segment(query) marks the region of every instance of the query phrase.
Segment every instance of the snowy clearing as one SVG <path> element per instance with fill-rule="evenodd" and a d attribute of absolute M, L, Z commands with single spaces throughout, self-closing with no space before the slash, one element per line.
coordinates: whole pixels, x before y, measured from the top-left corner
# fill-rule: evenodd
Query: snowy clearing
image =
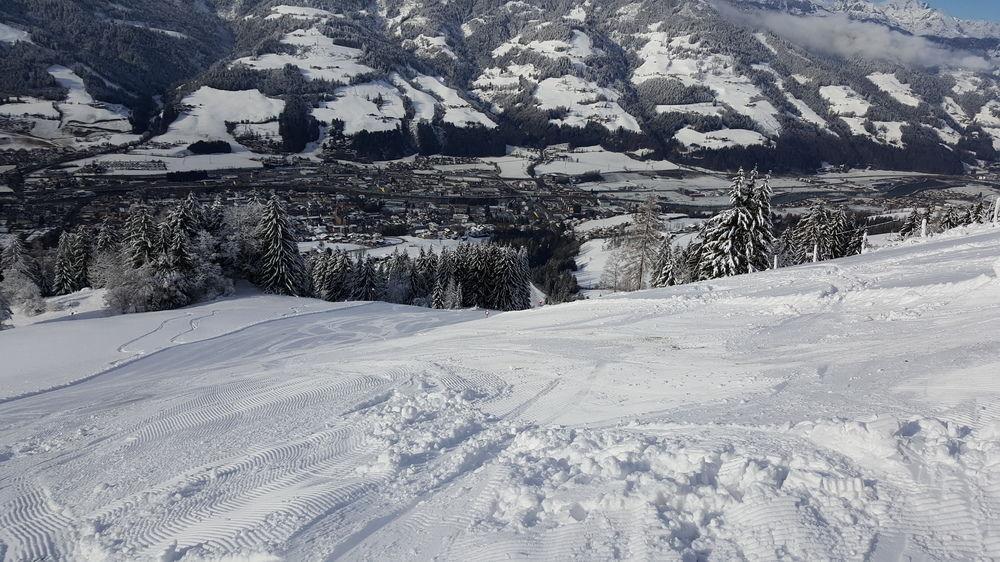
<path fill-rule="evenodd" d="M 25 31 L 12 27 L 3 23 L 0 23 L 0 43 L 4 43 L 13 44 L 19 42 L 24 42 L 31 43 L 30 34 Z"/>
<path fill-rule="evenodd" d="M 320 79 L 346 83 L 359 74 L 374 72 L 372 68 L 357 62 L 361 54 L 361 50 L 335 44 L 333 40 L 316 28 L 296 30 L 286 35 L 281 42 L 295 49 L 295 54 L 279 54 L 269 53 L 258 56 L 238 59 L 232 64 L 244 64 L 254 69 L 267 70 L 283 69 L 287 64 L 299 68 L 304 77 L 311 80 Z"/>
<path fill-rule="evenodd" d="M 176 321 L 159 314 L 44 322 L 0 334 L 0 354 L 47 375 L 40 380 L 19 378 L 20 392 L 39 393 L 0 404 L 0 546 L 8 559 L 213 560 L 347 560 L 782 559 L 819 560 L 991 559 L 1000 556 L 1000 384 L 995 375 L 1000 369 L 1000 230 L 981 228 L 908 243 L 857 257 L 684 286 L 486 317 L 482 311 L 439 311 L 382 304 L 328 305 L 305 299 L 248 296 L 174 312 Z M 55 344 L 72 334 L 87 340 L 73 347 L 115 360 L 120 348 L 145 355 L 77 384 L 45 392 L 55 372 L 72 380 L 88 373 Z M 273 318 L 261 323 L 262 299 L 273 299 Z M 219 307 L 253 311 L 253 320 L 239 319 Z"/>

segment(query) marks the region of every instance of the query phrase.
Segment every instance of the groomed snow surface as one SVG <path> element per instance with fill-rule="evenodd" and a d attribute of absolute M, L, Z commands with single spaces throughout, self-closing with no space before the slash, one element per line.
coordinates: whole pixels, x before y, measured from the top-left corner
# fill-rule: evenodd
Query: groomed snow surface
<path fill-rule="evenodd" d="M 338 303 L 249 295 L 164 313 L 103 318 L 90 307 L 0 334 L 2 402 L 0 408 L 0 549 L 8 560 L 561 560 L 572 559 L 734 560 L 968 560 L 1000 557 L 1000 230 L 984 228 L 910 243 L 858 257 L 703 283 L 486 317 L 483 311 L 439 311 L 374 303 Z M 84 348 L 89 360 L 72 360 Z"/>

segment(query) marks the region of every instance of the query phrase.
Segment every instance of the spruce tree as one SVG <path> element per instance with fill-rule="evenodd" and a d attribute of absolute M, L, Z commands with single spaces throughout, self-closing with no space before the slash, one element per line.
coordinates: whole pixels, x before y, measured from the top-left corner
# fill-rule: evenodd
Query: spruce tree
<path fill-rule="evenodd" d="M 899 235 L 903 238 L 909 237 L 915 235 L 920 229 L 923 216 L 914 208 L 909 215 L 904 220 L 899 231 Z"/>
<path fill-rule="evenodd" d="M 770 186 L 770 177 L 766 175 L 758 182 L 756 167 L 752 172 L 748 182 L 747 207 L 752 217 L 749 254 L 750 271 L 760 271 L 768 269 L 772 264 L 773 245 L 775 240 L 771 207 L 772 190 Z"/>
<path fill-rule="evenodd" d="M 258 279 L 261 286 L 267 292 L 297 296 L 303 295 L 305 283 L 305 271 L 303 259 L 299 252 L 297 242 L 291 229 L 284 207 L 276 197 L 272 197 L 268 202 L 263 205 L 261 220 L 256 235 L 258 247 L 261 253 L 259 267 Z"/>
<path fill-rule="evenodd" d="M 143 205 L 136 205 L 130 211 L 130 215 L 125 227 L 124 238 L 122 249 L 126 264 L 136 269 L 151 262 L 157 254 L 158 240 L 158 232 L 148 208 Z"/>
<path fill-rule="evenodd" d="M 517 253 L 518 260 L 517 269 L 518 277 L 515 289 L 515 306 L 514 310 L 525 310 L 531 308 L 531 289 L 532 285 L 530 265 L 527 247 L 521 247 Z"/>
<path fill-rule="evenodd" d="M 676 282 L 674 275 L 675 260 L 672 249 L 672 242 L 668 239 L 662 245 L 660 249 L 654 266 L 653 275 L 651 286 L 655 288 L 660 288 L 674 285 Z"/>
<path fill-rule="evenodd" d="M 30 254 L 24 240 L 23 235 L 18 234 L 10 237 L 8 243 L 0 253 L 0 281 L 5 271 L 12 270 L 22 273 L 26 277 L 38 285 L 41 285 L 41 272 L 38 263 Z"/>
<path fill-rule="evenodd" d="M 383 294 L 383 289 L 379 272 L 373 256 L 361 256 L 357 261 L 354 268 L 354 274 L 352 280 L 353 290 L 352 299 L 359 301 L 376 301 L 381 299 Z"/>
<path fill-rule="evenodd" d="M 441 279 L 436 279 L 431 299 L 431 307 L 435 309 L 446 309 L 446 286 L 442 284 Z"/>
<path fill-rule="evenodd" d="M 495 289 L 488 304 L 489 308 L 506 311 L 523 309 L 519 285 L 522 281 L 520 269 L 520 257 L 516 250 L 506 247 L 500 249 L 492 266 L 491 276 L 494 281 Z"/>
<path fill-rule="evenodd" d="M 95 242 L 95 250 L 100 253 L 110 253 L 118 251 L 120 247 L 119 244 L 118 232 L 112 224 L 109 218 L 105 218 L 100 225 Z"/>
<path fill-rule="evenodd" d="M 717 215 L 707 224 L 702 233 L 702 241 L 700 250 L 699 273 L 700 279 L 712 279 L 749 273 L 751 260 L 749 236 L 752 217 L 746 208 L 737 206 L 722 212 Z"/>
<path fill-rule="evenodd" d="M 817 250 L 817 256 L 819 260 L 833 259 L 836 248 L 835 232 L 833 228 L 833 217 L 822 207 L 816 204 L 806 215 L 801 218 L 794 228 L 792 236 L 802 262 L 812 261 L 814 250 Z"/>
<path fill-rule="evenodd" d="M 179 208 L 169 214 L 161 229 L 162 245 L 162 250 L 160 262 L 160 268 L 166 271 L 187 272 L 192 269 L 195 259 L 191 246 L 190 231 L 187 227 L 187 219 L 183 209 Z"/>
<path fill-rule="evenodd" d="M 56 253 L 55 270 L 55 277 L 53 289 L 56 295 L 69 294 L 83 289 L 87 284 L 87 259 L 86 244 L 79 235 L 64 231 L 60 237 Z"/>

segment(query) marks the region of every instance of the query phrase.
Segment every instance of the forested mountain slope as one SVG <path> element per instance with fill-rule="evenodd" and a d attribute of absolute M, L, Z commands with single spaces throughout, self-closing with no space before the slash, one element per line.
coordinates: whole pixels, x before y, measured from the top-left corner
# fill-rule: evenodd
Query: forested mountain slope
<path fill-rule="evenodd" d="M 167 107 L 152 128 L 163 144 L 184 148 L 195 140 L 219 140 L 260 152 L 300 152 L 312 141 L 324 141 L 329 148 L 377 158 L 392 158 L 415 152 L 482 155 L 502 153 L 506 145 L 597 144 L 724 168 L 755 162 L 768 169 L 811 169 L 824 162 L 960 173 L 964 164 L 995 160 L 1000 140 L 1000 93 L 995 76 L 1000 32 L 996 24 L 955 20 L 911 0 L 882 5 L 865 1 L 749 0 L 715 3 L 704 0 L 579 1 L 419 0 L 288 0 L 134 3 L 44 1 L 36 4 L 15 0 L 0 7 L 0 20 L 10 31 L 0 35 L 0 53 L 6 66 L 0 94 L 17 97 L 0 109 L 6 127 L 43 135 L 38 104 L 67 95 L 48 67 L 56 63 L 77 72 L 94 98 L 130 107 L 136 132 L 149 126 L 155 95 L 162 95 Z M 239 107 L 222 107 L 220 92 L 238 92 Z"/>

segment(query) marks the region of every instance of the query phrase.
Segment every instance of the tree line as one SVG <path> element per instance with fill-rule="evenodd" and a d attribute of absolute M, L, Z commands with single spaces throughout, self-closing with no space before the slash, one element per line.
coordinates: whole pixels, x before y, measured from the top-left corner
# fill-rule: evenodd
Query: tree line
<path fill-rule="evenodd" d="M 46 311 L 45 297 L 68 294 L 88 287 L 106 289 L 105 302 L 114 313 L 129 313 L 172 309 L 231 293 L 235 280 L 246 279 L 268 293 L 321 298 L 327 300 L 374 300 L 444 309 L 474 307 L 502 310 L 519 310 L 531 307 L 531 277 L 527 249 L 497 244 L 462 245 L 436 253 L 422 250 L 416 258 L 400 252 L 380 260 L 369 254 L 327 249 L 301 254 L 294 226 L 282 202 L 276 196 L 263 201 L 255 198 L 240 205 L 226 205 L 219 199 L 205 206 L 192 195 L 157 220 L 149 206 L 138 203 L 131 208 L 127 220 L 119 227 L 106 220 L 95 232 L 64 231 L 55 249 L 32 253 L 22 236 L 14 236 L 0 253 L 0 323 L 9 318 L 13 307 L 31 316 Z"/>
<path fill-rule="evenodd" d="M 664 228 L 654 197 L 639 206 L 628 226 L 607 243 L 614 249 L 602 274 L 602 288 L 625 291 L 667 286 L 749 273 L 779 267 L 856 255 L 865 249 L 870 220 L 840 208 L 832 208 L 817 204 L 792 224 L 778 232 L 770 201 L 772 193 L 767 176 L 761 178 L 755 169 L 747 174 L 741 169 L 733 179 L 730 190 L 730 206 L 705 223 L 695 239 L 683 246 L 676 244 L 672 237 L 663 235 Z M 899 225 L 898 232 L 903 238 L 922 234 L 925 224 L 931 232 L 991 221 L 993 212 L 981 199 L 963 210 L 951 206 L 935 213 L 915 208 Z"/>

